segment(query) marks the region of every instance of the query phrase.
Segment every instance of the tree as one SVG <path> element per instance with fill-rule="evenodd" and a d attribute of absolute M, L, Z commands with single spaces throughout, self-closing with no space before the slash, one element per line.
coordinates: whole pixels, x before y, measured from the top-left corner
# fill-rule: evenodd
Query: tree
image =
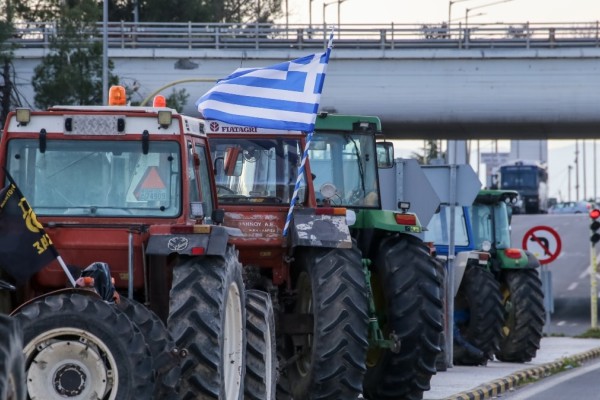
<path fill-rule="evenodd" d="M 411 158 L 418 160 L 419 164 L 425 165 L 429 164 L 431 160 L 438 159 L 438 158 L 445 159 L 445 152 L 441 151 L 438 145 L 438 141 L 434 140 L 428 140 L 425 144 L 423 150 L 423 155 L 416 152 L 412 152 Z"/>
<path fill-rule="evenodd" d="M 57 7 L 53 4 L 41 14 L 51 11 L 50 15 L 55 15 L 57 22 L 57 34 L 52 40 L 50 53 L 43 57 L 42 62 L 35 68 L 32 83 L 35 93 L 34 101 L 37 108 L 46 108 L 54 104 L 75 105 L 87 105 L 102 104 L 102 43 L 91 39 L 96 30 L 95 23 L 99 17 L 99 11 L 95 0 L 67 1 Z M 118 84 L 118 78 L 109 73 L 109 84 Z M 109 61 L 109 71 L 113 70 L 113 64 Z M 47 3 L 63 2 L 59 0 L 52 0 Z"/>

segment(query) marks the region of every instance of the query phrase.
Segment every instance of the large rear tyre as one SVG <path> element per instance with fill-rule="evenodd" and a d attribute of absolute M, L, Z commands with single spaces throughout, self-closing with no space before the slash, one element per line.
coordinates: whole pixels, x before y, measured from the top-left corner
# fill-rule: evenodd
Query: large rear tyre
<path fill-rule="evenodd" d="M 95 296 L 73 292 L 45 296 L 25 306 L 14 315 L 23 326 L 26 376 L 29 399 L 62 400 L 66 398 L 114 400 L 118 399 L 151 398 L 154 381 L 152 376 L 151 356 L 141 333 L 124 313 Z"/>
<path fill-rule="evenodd" d="M 536 269 L 523 269 L 521 270 L 503 270 L 501 276 L 501 292 L 503 297 L 504 313 L 504 322 L 500 344 L 500 349 L 496 352 L 496 356 L 499 360 L 509 362 L 527 362 L 532 360 L 540 346 L 545 318 L 542 284 Z"/>
<path fill-rule="evenodd" d="M 296 272 L 295 285 L 297 296 L 294 306 L 293 313 L 300 316 L 312 315 L 313 326 L 310 334 L 291 334 L 286 337 L 286 357 L 294 361 L 288 365 L 285 372 L 294 399 L 329 399 L 333 400 L 356 399 L 361 392 L 363 377 L 366 369 L 365 362 L 368 343 L 368 310 L 366 284 L 360 254 L 357 249 L 317 248 L 308 248 L 297 252 L 296 261 L 293 267 Z"/>
<path fill-rule="evenodd" d="M 455 318 L 454 322 L 462 338 L 481 352 L 481 355 L 476 355 L 465 346 L 458 344 L 456 338 L 453 348 L 453 363 L 459 365 L 485 365 L 487 361 L 492 359 L 499 346 L 503 321 L 502 301 L 499 284 L 491 272 L 479 266 L 468 266 L 465 272 L 455 299 L 454 314 Z"/>
<path fill-rule="evenodd" d="M 246 308 L 247 318 L 246 322 L 247 334 L 246 370 L 244 385 L 245 399 L 254 400 L 275 400 L 277 377 L 277 362 L 275 328 L 275 318 L 270 295 L 264 291 L 256 290 L 247 290 L 246 295 Z"/>
<path fill-rule="evenodd" d="M 180 351 L 187 350 L 187 356 L 183 359 L 181 369 L 180 394 L 183 399 L 216 399 L 239 400 L 243 395 L 243 379 L 245 368 L 245 349 L 246 345 L 245 328 L 245 301 L 241 267 L 234 248 L 230 246 L 227 250 L 225 257 L 197 257 L 185 259 L 173 269 L 173 281 L 170 296 L 170 307 L 167 326 Z"/>
<path fill-rule="evenodd" d="M 18 321 L 6 315 L 0 314 L 0 399 L 15 400 L 25 400 L 26 390 L 23 351 L 23 335 Z"/>
<path fill-rule="evenodd" d="M 374 295 L 379 316 L 379 322 L 386 339 L 393 333 L 400 339 L 400 349 L 397 354 L 387 349 L 374 349 L 370 351 L 367 363 L 368 369 L 365 377 L 364 388 L 366 398 L 376 400 L 390 399 L 397 400 L 414 400 L 423 398 L 423 392 L 430 389 L 430 379 L 436 372 L 436 357 L 441 352 L 440 343 L 443 326 L 443 306 L 440 280 L 437 273 L 437 261 L 429 254 L 429 250 L 420 239 L 409 235 L 391 235 L 382 240 L 377 255 L 374 272 L 372 276 Z"/>
<path fill-rule="evenodd" d="M 133 299 L 121 296 L 117 306 L 140 330 L 143 335 L 152 357 L 152 367 L 156 377 L 153 399 L 172 399 L 176 396 L 177 390 L 177 385 L 180 375 L 179 358 L 172 352 L 175 348 L 175 342 L 171 337 L 164 324 L 156 314 L 146 307 Z"/>

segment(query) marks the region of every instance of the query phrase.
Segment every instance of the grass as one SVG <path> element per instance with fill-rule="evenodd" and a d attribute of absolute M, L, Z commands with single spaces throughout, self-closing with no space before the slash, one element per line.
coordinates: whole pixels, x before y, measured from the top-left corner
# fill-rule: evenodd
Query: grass
<path fill-rule="evenodd" d="M 597 339 L 600 338 L 600 328 L 590 328 L 585 332 L 579 335 L 575 336 L 577 338 L 593 338 Z"/>

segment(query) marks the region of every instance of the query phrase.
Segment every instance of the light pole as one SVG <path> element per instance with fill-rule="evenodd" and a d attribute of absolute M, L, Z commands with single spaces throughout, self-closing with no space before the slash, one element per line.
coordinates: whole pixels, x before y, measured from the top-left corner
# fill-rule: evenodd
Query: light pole
<path fill-rule="evenodd" d="M 470 0 L 451 0 L 449 1 L 448 12 L 448 37 L 450 40 L 451 36 L 451 20 L 452 22 L 451 15 L 451 11 L 453 4 L 468 1 L 472 1 Z"/>
<path fill-rule="evenodd" d="M 309 30 L 312 30 L 312 2 L 315 0 L 309 0 Z"/>
<path fill-rule="evenodd" d="M 104 105 L 108 104 L 108 39 L 108 0 L 103 0 L 103 36 L 102 47 L 103 51 L 102 62 L 102 104 Z"/>
<path fill-rule="evenodd" d="M 470 11 L 477 9 L 488 7 L 499 4 L 509 2 L 514 0 L 499 0 L 501 1 L 497 1 L 470 8 L 466 8 L 465 11 L 465 28 L 468 29 L 468 15 Z"/>
<path fill-rule="evenodd" d="M 325 11 L 327 6 L 331 5 L 337 2 L 338 1 L 332 1 L 328 3 L 324 2 L 323 3 L 323 25 L 324 35 L 326 32 L 326 15 Z"/>

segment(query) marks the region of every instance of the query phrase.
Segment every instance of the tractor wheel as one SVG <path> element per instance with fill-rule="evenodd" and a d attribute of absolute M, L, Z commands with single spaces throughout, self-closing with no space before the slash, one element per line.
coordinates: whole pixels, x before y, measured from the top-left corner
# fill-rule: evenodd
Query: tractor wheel
<path fill-rule="evenodd" d="M 176 347 L 174 342 L 162 321 L 156 314 L 146 307 L 138 302 L 122 295 L 117 306 L 139 328 L 145 339 L 152 357 L 152 367 L 156 376 L 153 398 L 158 399 L 172 398 L 176 396 L 177 391 L 176 389 L 180 374 L 179 360 L 173 352 Z"/>
<path fill-rule="evenodd" d="M 527 362 L 533 360 L 540 345 L 545 318 L 542 285 L 537 269 L 524 269 L 520 270 L 504 270 L 501 275 L 501 292 L 503 296 L 504 314 L 504 323 L 499 351 L 496 352 L 496 356 L 499 360 L 509 362 Z"/>
<path fill-rule="evenodd" d="M 97 297 L 74 292 L 46 296 L 26 305 L 13 315 L 23 326 L 26 378 L 29 397 L 33 399 L 62 400 L 69 398 L 113 400 L 118 399 L 151 398 L 154 382 L 152 374 L 151 356 L 142 334 L 124 313 Z"/>
<path fill-rule="evenodd" d="M 173 269 L 173 280 L 170 295 L 170 307 L 167 326 L 179 349 L 188 354 L 182 359 L 180 387 L 179 391 L 182 398 L 239 400 L 243 395 L 243 379 L 245 367 L 245 301 L 241 267 L 234 248 L 229 245 L 225 257 L 215 256 L 196 257 L 185 259 Z"/>
<path fill-rule="evenodd" d="M 24 400 L 26 391 L 23 352 L 23 336 L 18 322 L 13 318 L 6 315 L 0 314 L 0 399 L 15 400 Z"/>
<path fill-rule="evenodd" d="M 270 295 L 266 292 L 258 290 L 247 290 L 246 295 L 246 325 L 247 331 L 246 373 L 244 386 L 245 399 L 258 400 L 275 400 L 277 377 L 277 360 L 275 330 L 275 319 Z"/>
<path fill-rule="evenodd" d="M 466 346 L 458 344 L 455 336 L 453 350 L 453 362 L 458 365 L 486 365 L 488 360 L 492 359 L 499 346 L 503 318 L 502 303 L 499 284 L 491 272 L 479 266 L 468 266 L 465 272 L 455 299 L 454 314 L 455 331 L 470 345 L 477 349 L 479 354 L 476 354 Z"/>
<path fill-rule="evenodd" d="M 368 309 L 366 283 L 359 251 L 355 249 L 321 248 L 307 248 L 297 252 L 295 263 L 292 267 L 296 273 L 295 286 L 297 296 L 292 313 L 301 316 L 311 315 L 312 327 L 305 326 L 311 333 L 289 334 L 286 338 L 288 365 L 285 372 L 294 399 L 356 399 L 361 392 L 363 378 L 366 368 L 365 363 L 368 344 Z"/>
<path fill-rule="evenodd" d="M 409 235 L 395 235 L 384 238 L 381 242 L 377 255 L 374 272 L 372 276 L 374 296 L 379 317 L 380 326 L 387 340 L 393 333 L 400 341 L 400 347 L 398 352 L 379 348 L 371 350 L 367 360 L 368 369 L 364 381 L 365 398 L 376 400 L 384 399 L 407 400 L 422 399 L 424 391 L 429 390 L 431 377 L 436 373 L 436 357 L 441 352 L 440 343 L 443 326 L 443 309 L 441 283 L 437 271 L 437 262 L 429 255 L 429 250 L 420 239 Z"/>

